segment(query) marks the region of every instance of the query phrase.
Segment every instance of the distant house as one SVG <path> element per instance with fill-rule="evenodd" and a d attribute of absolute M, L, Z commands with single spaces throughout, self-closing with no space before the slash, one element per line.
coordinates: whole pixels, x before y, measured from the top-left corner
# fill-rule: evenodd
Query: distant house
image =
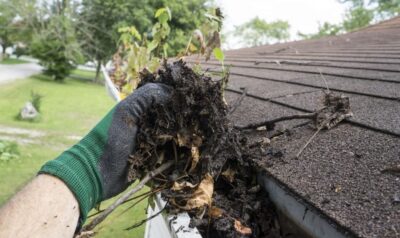
<path fill-rule="evenodd" d="M 266 153 L 263 160 L 266 177 L 276 182 L 281 189 L 305 206 L 300 212 L 303 220 L 309 220 L 308 232 L 321 235 L 320 226 L 311 219 L 322 218 L 343 237 L 400 237 L 400 43 L 400 16 L 393 19 L 344 35 L 313 40 L 301 41 L 228 51 L 226 55 L 225 65 L 232 65 L 230 81 L 228 86 L 227 101 L 232 102 L 241 95 L 241 88 L 246 87 L 249 92 L 241 105 L 231 117 L 235 124 L 241 125 L 282 116 L 314 111 L 321 106 L 322 90 L 328 86 L 332 92 L 349 96 L 354 116 L 329 131 L 321 131 L 309 145 L 298 159 L 293 158 L 315 131 L 310 125 L 298 125 L 305 121 L 291 121 L 279 124 L 276 130 L 290 129 L 272 141 L 273 149 L 282 153 L 276 157 L 273 153 Z M 220 68 L 218 62 L 212 60 L 202 65 L 211 70 Z M 271 132 L 259 131 L 250 135 L 254 138 L 271 136 Z M 314 217 L 307 218 L 308 212 L 313 212 Z M 338 237 L 326 233 L 323 237 Z"/>

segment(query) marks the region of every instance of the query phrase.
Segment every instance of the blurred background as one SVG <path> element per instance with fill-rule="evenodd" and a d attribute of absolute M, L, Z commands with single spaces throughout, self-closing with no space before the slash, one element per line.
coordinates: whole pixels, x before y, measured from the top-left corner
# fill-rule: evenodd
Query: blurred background
<path fill-rule="evenodd" d="M 224 18 L 221 31 L 221 49 L 226 50 L 307 39 L 315 39 L 325 36 L 343 34 L 398 15 L 400 8 L 400 0 L 245 0 L 54 0 L 0 0 L 0 205 L 4 203 L 17 191 L 33 177 L 45 161 L 52 159 L 75 143 L 92 128 L 115 103 L 107 93 L 104 86 L 104 78 L 100 66 L 109 62 L 117 51 L 125 33 L 129 31 L 131 37 L 140 38 L 141 43 L 154 41 L 158 34 L 155 13 L 159 9 L 168 7 L 170 18 L 168 22 L 168 43 L 163 46 L 163 57 L 173 57 L 186 51 L 193 31 L 201 29 L 210 18 L 210 10 L 220 9 Z M 101 227 L 98 237 L 143 237 L 144 225 L 132 231 L 124 231 L 125 228 L 146 217 L 147 200 L 120 216 L 116 213 Z M 106 206 L 110 200 L 100 206 Z"/>

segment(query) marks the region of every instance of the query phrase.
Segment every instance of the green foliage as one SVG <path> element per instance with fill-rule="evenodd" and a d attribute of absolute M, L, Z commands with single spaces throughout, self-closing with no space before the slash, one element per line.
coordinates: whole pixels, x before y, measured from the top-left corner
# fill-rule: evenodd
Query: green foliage
<path fill-rule="evenodd" d="M 339 34 L 342 30 L 342 26 L 340 25 L 335 24 L 331 24 L 327 22 L 323 23 L 325 24 L 320 24 L 318 28 L 318 32 L 317 33 L 309 34 L 304 34 L 300 32 L 298 32 L 298 34 L 301 38 L 306 39 L 316 39 L 320 38 L 324 36 L 333 36 Z"/>
<path fill-rule="evenodd" d="M 209 60 L 212 53 L 215 48 L 221 48 L 221 42 L 220 31 L 222 27 L 223 19 L 224 18 L 220 9 L 218 8 L 210 8 L 207 13 L 204 14 L 204 16 L 207 20 L 201 25 L 199 29 L 194 30 L 187 44 L 185 51 L 182 55 L 187 55 L 197 53 L 204 56 L 206 61 Z"/>
<path fill-rule="evenodd" d="M 25 47 L 17 46 L 14 52 L 14 53 L 17 57 L 18 58 L 23 55 L 27 55 L 29 50 L 28 51 L 27 47 Z"/>
<path fill-rule="evenodd" d="M 76 66 L 78 64 L 83 62 L 83 57 L 80 51 L 80 47 L 76 39 L 71 20 L 64 16 L 53 16 L 48 24 L 45 28 L 41 29 L 39 33 L 35 34 L 31 43 L 30 52 L 33 56 L 40 60 L 40 64 L 44 66 L 44 73 L 53 77 L 57 81 L 62 81 Z"/>
<path fill-rule="evenodd" d="M 122 34 L 120 36 L 119 43 L 124 43 L 122 44 L 127 45 L 136 40 L 142 41 L 142 38 L 136 27 L 132 26 L 130 27 L 122 27 L 118 29 L 118 33 Z"/>
<path fill-rule="evenodd" d="M 157 10 L 155 14 L 155 18 L 157 18 L 158 22 L 153 26 L 152 31 L 152 36 L 153 40 L 149 43 L 148 47 L 148 51 L 151 52 L 154 50 L 154 55 L 157 57 L 168 57 L 167 54 L 167 46 L 166 42 L 169 35 L 171 31 L 171 29 L 168 23 L 172 18 L 170 9 L 168 7 L 164 7 Z"/>
<path fill-rule="evenodd" d="M 79 22 L 77 29 L 80 41 L 83 46 L 84 54 L 89 58 L 103 63 L 111 58 L 111 57 L 117 50 L 119 38 L 118 29 L 128 26 L 135 26 L 138 32 L 142 33 L 142 40 L 152 42 L 155 37 L 157 41 L 148 47 L 158 52 L 158 55 L 176 55 L 178 51 L 184 48 L 188 39 L 187 34 L 200 26 L 204 21 L 203 15 L 206 11 L 206 3 L 211 0 L 82 0 L 80 9 L 77 14 Z M 164 41 L 167 31 L 169 36 L 168 45 L 155 43 Z M 170 30 L 168 33 L 168 27 L 160 22 L 164 22 L 169 18 L 168 25 Z M 156 23 L 161 23 L 153 30 L 152 28 Z M 170 9 L 162 9 L 166 6 Z M 152 34 L 155 32 L 159 32 L 159 34 Z M 174 16 L 171 20 L 171 16 Z"/>
<path fill-rule="evenodd" d="M 384 19 L 399 15 L 400 11 L 400 0 L 371 0 L 371 3 L 376 3 L 378 4 L 378 8 L 377 6 L 376 10 L 380 17 Z"/>
<path fill-rule="evenodd" d="M 31 91 L 31 102 L 32 104 L 38 112 L 41 112 L 41 106 L 43 95 L 38 94 L 33 91 Z"/>
<path fill-rule="evenodd" d="M 25 45 L 29 45 L 32 35 L 33 28 L 29 25 L 34 23 L 32 22 L 36 22 L 33 18 L 27 19 L 26 14 L 30 16 L 35 15 L 31 7 L 31 6 L 36 4 L 36 0 L 27 1 L 25 0 L 0 0 L 0 43 L 3 47 L 3 52 L 6 47 L 10 47 L 16 44 L 22 43 Z M 26 52 L 21 52 L 22 48 L 17 48 L 15 53 L 19 55 Z"/>
<path fill-rule="evenodd" d="M 256 17 L 251 20 L 241 25 L 236 27 L 234 31 L 234 36 L 239 37 L 244 45 L 248 47 L 261 45 L 270 43 L 274 41 L 279 41 L 277 42 L 283 41 L 289 39 L 290 35 L 289 31 L 290 27 L 289 23 L 286 21 L 279 20 L 269 23 L 264 20 L 259 18 L 260 17 Z"/>
<path fill-rule="evenodd" d="M 152 40 L 149 42 L 140 35 L 136 27 L 123 27 L 118 30 L 121 34 L 119 42 L 123 44 L 113 58 L 114 70 L 111 77 L 114 83 L 120 90 L 122 99 L 136 89 L 140 82 L 140 74 L 144 69 L 153 74 L 160 65 L 160 60 L 168 56 L 167 52 L 168 40 L 169 35 L 173 29 L 169 26 L 169 22 L 173 21 L 172 13 L 168 7 L 162 7 L 156 11 L 154 17 L 158 20 L 152 28 Z M 219 30 L 221 29 L 223 16 L 219 9 L 210 9 L 209 13 L 203 16 L 208 20 L 200 27 L 203 31 L 197 29 L 193 31 L 193 35 L 197 42 L 201 46 L 197 47 L 192 42 L 192 37 L 190 37 L 186 50 L 181 56 L 198 51 L 200 55 L 205 55 L 207 60 L 213 52 L 216 59 L 221 61 L 224 77 L 228 74 L 224 66 L 224 55 L 220 47 L 220 41 Z M 205 39 L 204 35 L 208 36 Z"/>
<path fill-rule="evenodd" d="M 128 27 L 124 27 L 117 29 L 121 34 L 119 42 L 123 44 L 123 48 L 124 52 L 118 52 L 114 57 L 115 71 L 113 75 L 114 81 L 124 81 L 124 75 L 126 75 L 121 67 L 121 55 L 127 63 L 126 71 L 128 76 L 129 81 L 125 85 L 121 85 L 122 96 L 124 97 L 129 94 L 134 90 L 135 90 L 140 82 L 140 72 L 145 68 L 151 72 L 155 72 L 160 64 L 160 57 L 167 57 L 166 46 L 166 41 L 170 32 L 170 29 L 168 23 L 172 18 L 171 13 L 168 7 L 164 7 L 157 10 L 154 16 L 158 21 L 152 28 L 153 39 L 151 42 L 143 41 L 141 35 L 134 26 Z"/>
<path fill-rule="evenodd" d="M 5 49 L 8 47 L 12 46 L 13 42 L 13 36 L 16 32 L 16 30 L 13 25 L 14 25 L 14 20 L 16 16 L 16 14 L 13 10 L 9 8 L 4 0 L 0 1 L 0 45 L 1 45 L 3 49 L 3 53 L 5 53 Z"/>
<path fill-rule="evenodd" d="M 17 159 L 19 158 L 19 154 L 18 145 L 14 142 L 10 142 L 2 140 L 0 140 L 0 161 L 8 161 L 13 159 Z"/>
<path fill-rule="evenodd" d="M 223 64 L 225 57 L 223 51 L 219 48 L 214 48 L 213 53 L 215 58 Z"/>
<path fill-rule="evenodd" d="M 373 10 L 366 9 L 364 6 L 357 6 L 357 7 L 349 9 L 346 13 L 345 18 L 343 22 L 343 29 L 347 32 L 355 30 L 364 27 L 368 26 L 372 21 L 374 18 L 374 14 Z"/>
<path fill-rule="evenodd" d="M 364 0 L 337 0 L 341 3 L 345 3 L 350 4 L 346 11 L 344 20 L 340 24 L 336 24 L 324 23 L 322 26 L 320 25 L 317 33 L 311 34 L 306 34 L 298 33 L 299 36 L 304 39 L 310 39 L 319 38 L 323 36 L 332 35 L 336 35 L 342 33 L 348 32 L 362 28 L 370 25 L 373 21 L 385 19 L 398 15 L 400 12 L 400 0 L 370 0 L 367 5 Z"/>
<path fill-rule="evenodd" d="M 350 3 L 352 9 L 364 7 L 363 8 L 369 7 L 367 8 L 372 11 L 373 11 L 374 17 L 376 19 L 385 19 L 393 17 L 399 14 L 400 12 L 400 0 L 369 0 L 366 5 L 364 0 L 337 0 L 341 3 Z"/>

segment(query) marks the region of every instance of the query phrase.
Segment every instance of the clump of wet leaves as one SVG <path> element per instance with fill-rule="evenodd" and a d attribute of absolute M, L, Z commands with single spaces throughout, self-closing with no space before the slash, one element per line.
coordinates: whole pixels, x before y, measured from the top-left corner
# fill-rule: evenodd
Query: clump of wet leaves
<path fill-rule="evenodd" d="M 147 83 L 162 83 L 173 88 L 171 101 L 163 105 L 153 107 L 148 113 L 141 118 L 137 138 L 137 150 L 131 157 L 128 178 L 131 182 L 141 177 L 167 161 L 175 161 L 174 167 L 154 178 L 151 186 L 163 189 L 162 195 L 168 202 L 168 208 L 170 213 L 186 211 L 192 216 L 193 225 L 197 226 L 204 237 L 275 237 L 269 235 L 276 234 L 273 220 L 274 214 L 271 204 L 266 204 L 265 195 L 258 186 L 249 159 L 249 150 L 246 139 L 230 124 L 227 118 L 227 106 L 223 97 L 223 92 L 227 77 L 216 81 L 210 77 L 196 73 L 182 61 L 178 61 L 171 64 L 164 63 L 162 68 L 156 73 L 142 72 L 139 87 Z"/>

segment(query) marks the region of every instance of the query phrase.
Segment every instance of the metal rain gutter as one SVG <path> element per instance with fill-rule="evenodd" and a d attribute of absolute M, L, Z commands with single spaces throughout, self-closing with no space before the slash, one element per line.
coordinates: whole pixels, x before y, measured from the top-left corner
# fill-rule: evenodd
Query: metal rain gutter
<path fill-rule="evenodd" d="M 296 195 L 270 175 L 263 173 L 258 173 L 258 182 L 268 194 L 270 199 L 274 204 L 280 216 L 289 219 L 292 224 L 305 235 L 309 237 L 324 238 L 340 238 L 351 237 L 354 235 L 340 227 L 332 220 L 304 201 Z"/>

